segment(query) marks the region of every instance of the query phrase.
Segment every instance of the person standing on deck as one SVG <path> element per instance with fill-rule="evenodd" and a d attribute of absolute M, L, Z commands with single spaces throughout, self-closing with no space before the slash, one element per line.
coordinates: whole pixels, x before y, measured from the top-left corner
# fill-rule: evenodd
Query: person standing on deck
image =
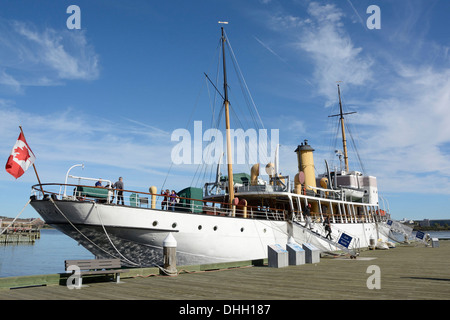
<path fill-rule="evenodd" d="M 168 201 L 170 194 L 169 189 L 166 189 L 165 193 L 163 190 L 162 195 L 164 196 L 163 200 L 161 204 L 161 209 L 164 210 L 168 210 Z"/>
<path fill-rule="evenodd" d="M 171 194 L 170 195 L 169 202 L 169 206 L 173 212 L 174 210 L 175 212 L 176 199 L 177 195 L 175 191 L 176 190 L 172 190 Z"/>
<path fill-rule="evenodd" d="M 124 187 L 123 178 L 121 177 L 120 176 L 118 181 L 114 183 L 113 188 L 117 190 L 117 203 L 118 205 L 121 200 L 122 204 L 123 206 L 124 204 L 123 191 Z"/>

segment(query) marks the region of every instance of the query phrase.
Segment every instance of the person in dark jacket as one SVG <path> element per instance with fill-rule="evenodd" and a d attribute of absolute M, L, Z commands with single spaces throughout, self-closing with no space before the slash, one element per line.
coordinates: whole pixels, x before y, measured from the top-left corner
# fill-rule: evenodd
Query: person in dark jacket
<path fill-rule="evenodd" d="M 326 237 L 327 239 L 332 240 L 331 234 L 332 230 L 331 232 L 330 216 L 328 215 L 327 215 L 324 220 L 323 224 L 325 227 L 325 231 L 327 232 Z"/>
<path fill-rule="evenodd" d="M 305 224 L 305 228 L 309 226 L 310 229 L 312 229 L 311 222 L 311 211 L 310 213 L 311 208 L 311 204 L 308 204 L 305 208 L 304 212 L 305 216 L 306 223 Z"/>
<path fill-rule="evenodd" d="M 120 176 L 118 181 L 114 183 L 113 188 L 117 190 L 117 203 L 118 205 L 121 200 L 122 204 L 123 206 L 124 204 L 123 191 L 124 187 L 123 178 L 121 177 Z"/>

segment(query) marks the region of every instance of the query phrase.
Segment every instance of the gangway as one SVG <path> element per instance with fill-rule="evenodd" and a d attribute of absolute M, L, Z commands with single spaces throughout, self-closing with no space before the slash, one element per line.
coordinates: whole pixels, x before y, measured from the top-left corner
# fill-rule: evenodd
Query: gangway
<path fill-rule="evenodd" d="M 350 259 L 356 259 L 360 252 L 359 246 L 355 245 L 355 243 L 359 242 L 359 239 L 346 234 L 343 232 L 339 232 L 338 237 L 335 237 L 337 241 L 329 239 L 319 233 L 308 228 L 303 225 L 294 219 L 293 224 L 296 226 L 307 232 L 312 236 L 340 249 L 350 255 Z M 350 248 L 350 242 L 354 241 L 354 245 L 353 248 Z M 325 249 L 324 252 L 328 252 Z"/>
<path fill-rule="evenodd" d="M 389 238 L 389 239 L 398 243 L 401 243 L 402 241 L 394 237 L 394 233 L 397 233 L 403 235 L 404 239 L 403 243 L 404 242 L 408 243 L 412 236 L 413 228 L 410 227 L 403 224 L 398 221 L 389 219 L 386 223 L 387 227 L 389 228 L 387 232 L 380 232 L 385 236 Z"/>

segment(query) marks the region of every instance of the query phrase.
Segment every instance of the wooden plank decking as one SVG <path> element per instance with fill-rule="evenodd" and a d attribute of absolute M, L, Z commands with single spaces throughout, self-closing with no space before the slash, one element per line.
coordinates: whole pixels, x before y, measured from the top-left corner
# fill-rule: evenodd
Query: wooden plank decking
<path fill-rule="evenodd" d="M 65 285 L 59 285 L 14 289 L 0 289 L 0 300 L 10 299 L 31 300 L 36 299 L 43 300 L 109 300 L 113 299 L 122 300 L 148 299 L 165 300 L 281 300 L 318 299 L 323 300 L 334 299 L 395 300 L 399 299 L 428 300 L 450 299 L 450 241 L 440 241 L 440 247 L 436 248 L 417 246 L 403 246 L 388 250 L 364 251 L 357 260 L 337 258 L 322 258 L 319 264 L 309 264 L 276 269 L 265 266 L 258 266 L 204 272 L 186 273 L 182 271 L 183 267 L 178 267 L 180 274 L 174 277 L 158 276 L 123 278 L 124 283 L 120 284 L 110 282 L 88 283 L 89 287 L 69 290 Z M 375 265 L 380 268 L 381 289 L 368 289 L 367 280 L 373 273 L 367 273 L 368 266 Z"/>

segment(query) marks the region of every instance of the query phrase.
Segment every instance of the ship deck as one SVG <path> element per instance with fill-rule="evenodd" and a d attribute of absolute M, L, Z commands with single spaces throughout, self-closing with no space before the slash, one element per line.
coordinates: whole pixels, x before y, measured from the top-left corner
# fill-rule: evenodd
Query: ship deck
<path fill-rule="evenodd" d="M 125 283 L 102 282 L 88 283 L 89 287 L 78 290 L 69 290 L 64 284 L 16 289 L 0 288 L 0 300 L 20 299 L 25 300 L 132 300 L 140 299 L 151 300 L 298 300 L 304 299 L 337 300 L 349 299 L 361 300 L 423 300 L 450 299 L 449 285 L 450 281 L 450 273 L 448 267 L 450 263 L 450 241 L 441 240 L 438 248 L 426 247 L 422 245 L 404 245 L 388 250 L 363 251 L 358 259 L 354 260 L 346 258 L 322 258 L 319 263 L 285 267 L 277 269 L 264 266 L 253 266 L 223 269 L 219 266 L 212 267 L 210 271 L 195 270 L 183 271 L 183 267 L 178 267 L 179 275 L 175 277 L 152 275 L 150 270 L 143 276 L 125 278 L 125 273 L 122 278 Z M 381 289 L 368 289 L 367 282 L 372 273 L 368 273 L 368 267 L 376 264 L 380 269 Z M 6 282 L 9 278 L 1 278 L 0 287 Z M 186 305 L 186 301 L 177 301 L 177 305 Z M 180 308 L 171 308 L 173 313 Z M 244 301 L 239 301 L 240 304 L 248 304 Z"/>

